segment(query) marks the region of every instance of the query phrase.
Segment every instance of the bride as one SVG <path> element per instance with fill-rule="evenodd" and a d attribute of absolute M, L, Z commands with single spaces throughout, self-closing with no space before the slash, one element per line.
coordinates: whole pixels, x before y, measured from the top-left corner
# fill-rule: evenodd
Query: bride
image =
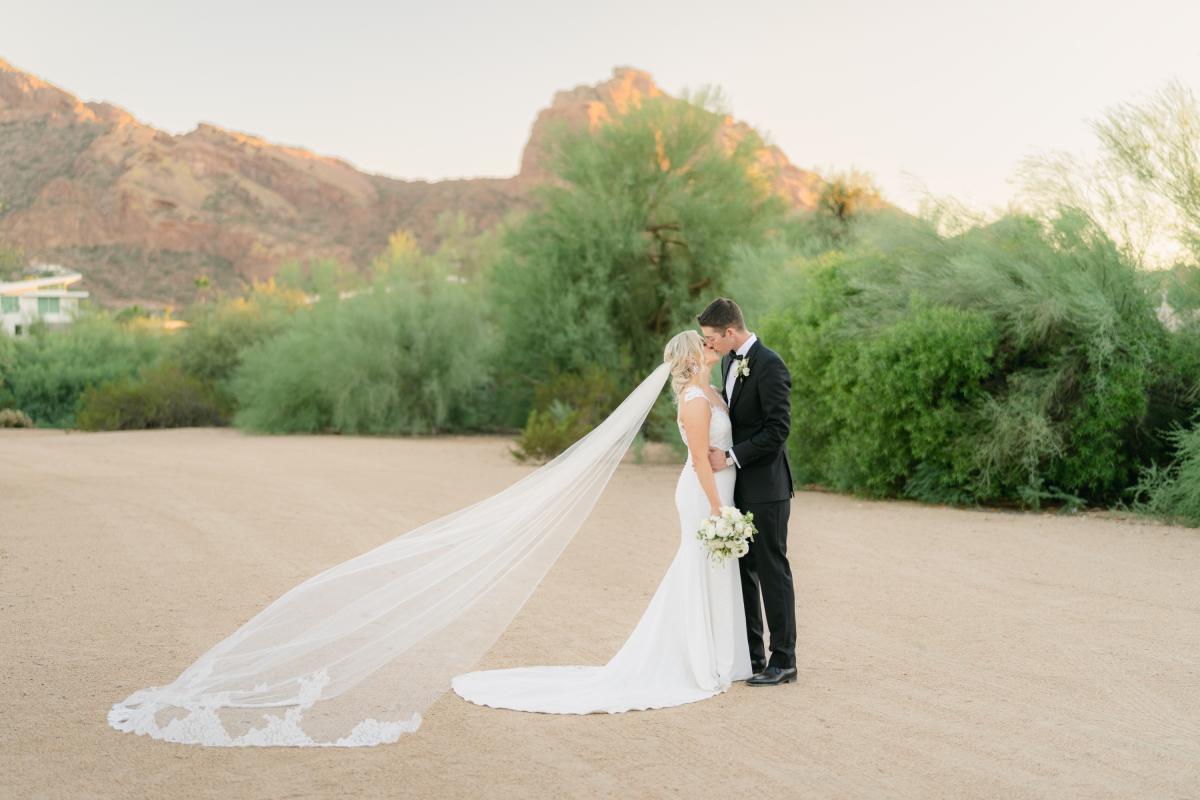
<path fill-rule="evenodd" d="M 665 345 L 664 360 L 598 426 L 557 456 L 499 493 L 394 537 L 291 588 L 202 655 L 168 684 L 136 690 L 109 709 L 108 724 L 118 730 L 172 742 L 213 746 L 368 746 L 394 742 L 419 728 L 423 714 L 450 686 L 468 700 L 489 705 L 563 713 L 615 711 L 676 705 L 712 696 L 751 674 L 738 565 L 733 558 L 718 566 L 706 560 L 694 533 L 701 520 L 721 505 L 733 505 L 735 470 L 712 470 L 707 457 L 708 446 L 730 447 L 731 425 L 725 406 L 706 381 L 717 356 L 695 331 L 684 331 Z M 645 613 L 622 649 L 604 667 L 545 667 L 467 673 L 499 637 L 584 522 L 661 393 L 669 374 L 679 408 L 680 433 L 690 452 L 674 493 L 680 524 L 680 548 Z M 160 659 L 127 655 L 139 683 Z M 128 632 L 129 645 L 137 645 L 137 630 Z"/>
<path fill-rule="evenodd" d="M 689 453 L 676 484 L 674 500 L 679 519 L 679 548 L 652 600 L 627 641 L 605 666 L 544 666 L 472 672 L 454 677 L 451 686 L 462 698 L 481 705 L 527 711 L 576 714 L 658 708 L 698 701 L 729 689 L 731 681 L 748 679 L 751 669 L 738 565 L 734 558 L 714 564 L 694 535 L 704 518 L 733 503 L 736 470 L 713 471 L 708 456 L 710 444 L 723 450 L 733 446 L 727 406 L 709 383 L 708 374 L 721 356 L 706 347 L 698 332 L 688 330 L 674 336 L 665 347 L 664 362 L 670 365 L 674 398 L 679 408 L 677 423 Z"/>

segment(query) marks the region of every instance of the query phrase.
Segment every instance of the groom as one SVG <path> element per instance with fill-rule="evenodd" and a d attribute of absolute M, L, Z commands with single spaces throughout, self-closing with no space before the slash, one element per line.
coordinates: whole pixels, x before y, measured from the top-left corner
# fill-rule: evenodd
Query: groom
<path fill-rule="evenodd" d="M 708 348 L 721 353 L 725 395 L 730 412 L 733 446 L 726 451 L 710 447 L 710 462 L 714 470 L 737 468 L 734 503 L 743 512 L 753 512 L 757 533 L 747 554 L 738 559 L 753 675 L 746 681 L 748 685 L 775 685 L 796 680 L 795 642 L 796 638 L 795 605 L 791 571 L 786 555 L 787 530 L 793 486 L 786 448 L 790 425 L 790 373 L 779 355 L 762 344 L 745 326 L 741 310 L 732 299 L 717 298 L 697 317 Z M 759 587 L 770 633 L 770 661 L 765 656 Z"/>

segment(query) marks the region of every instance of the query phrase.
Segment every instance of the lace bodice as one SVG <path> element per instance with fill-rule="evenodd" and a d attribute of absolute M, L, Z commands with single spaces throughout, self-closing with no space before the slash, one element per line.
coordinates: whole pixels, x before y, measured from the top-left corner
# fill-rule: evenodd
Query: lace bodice
<path fill-rule="evenodd" d="M 681 407 L 685 403 L 698 397 L 707 401 L 712 411 L 709 430 L 709 445 L 725 449 L 732 447 L 732 430 L 727 408 L 723 405 L 714 403 L 704 390 L 697 386 L 686 387 L 680 400 Z M 686 446 L 687 442 L 685 430 L 682 422 L 677 415 L 677 423 L 681 437 Z M 689 462 L 691 457 L 689 452 Z"/>

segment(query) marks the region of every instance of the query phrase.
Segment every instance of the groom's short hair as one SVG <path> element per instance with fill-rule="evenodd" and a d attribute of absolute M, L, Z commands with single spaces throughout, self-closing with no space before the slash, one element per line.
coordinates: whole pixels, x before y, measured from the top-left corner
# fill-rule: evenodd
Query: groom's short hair
<path fill-rule="evenodd" d="M 744 319 L 740 307 L 730 298 L 718 298 L 711 303 L 697 318 L 699 325 L 723 330 L 729 328 L 741 330 L 745 329 Z"/>

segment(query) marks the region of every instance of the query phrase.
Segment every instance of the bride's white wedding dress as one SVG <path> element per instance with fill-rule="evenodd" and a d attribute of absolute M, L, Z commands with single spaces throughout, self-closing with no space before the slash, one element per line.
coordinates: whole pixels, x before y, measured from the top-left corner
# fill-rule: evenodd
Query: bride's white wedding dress
<path fill-rule="evenodd" d="M 627 641 L 605 666 L 540 666 L 469 672 L 452 678 L 452 689 L 467 701 L 492 707 L 561 714 L 611 713 L 673 706 L 705 699 L 728 689 L 732 681 L 744 680 L 752 674 L 749 655 L 738 564 L 734 558 L 717 565 L 709 559 L 694 534 L 711 507 L 692 465 L 690 451 L 676 485 L 675 500 L 680 526 L 680 545 L 652 600 Z M 724 449 L 732 446 L 731 424 L 726 408 L 712 401 L 700 387 L 688 386 L 681 402 L 708 402 L 711 409 L 709 444 Z M 722 505 L 733 505 L 736 470 L 727 468 L 714 474 Z M 684 426 L 679 422 L 679 432 L 686 445 Z"/>
<path fill-rule="evenodd" d="M 596 427 L 550 461 L 495 494 L 404 532 L 298 583 L 200 655 L 172 681 L 135 690 L 108 710 L 108 723 L 117 730 L 173 742 L 211 746 L 358 747 L 390 743 L 420 728 L 423 714 L 454 681 L 456 691 L 478 703 L 561 713 L 614 711 L 675 705 L 714 695 L 750 673 L 737 562 L 712 565 L 693 536 L 709 505 L 689 462 L 680 475 L 676 493 L 681 535 L 679 550 L 643 618 L 619 653 L 605 667 L 565 667 L 462 674 L 476 664 L 501 634 L 586 519 L 661 394 L 672 367 L 663 361 Z M 709 434 L 714 444 L 730 447 L 730 424 L 724 405 L 697 388 L 686 402 L 713 405 Z M 735 474 L 725 469 L 716 476 L 721 502 L 732 505 Z M 136 679 L 163 671 L 153 656 L 136 667 Z M 136 630 L 126 633 L 131 648 L 140 640 Z"/>

